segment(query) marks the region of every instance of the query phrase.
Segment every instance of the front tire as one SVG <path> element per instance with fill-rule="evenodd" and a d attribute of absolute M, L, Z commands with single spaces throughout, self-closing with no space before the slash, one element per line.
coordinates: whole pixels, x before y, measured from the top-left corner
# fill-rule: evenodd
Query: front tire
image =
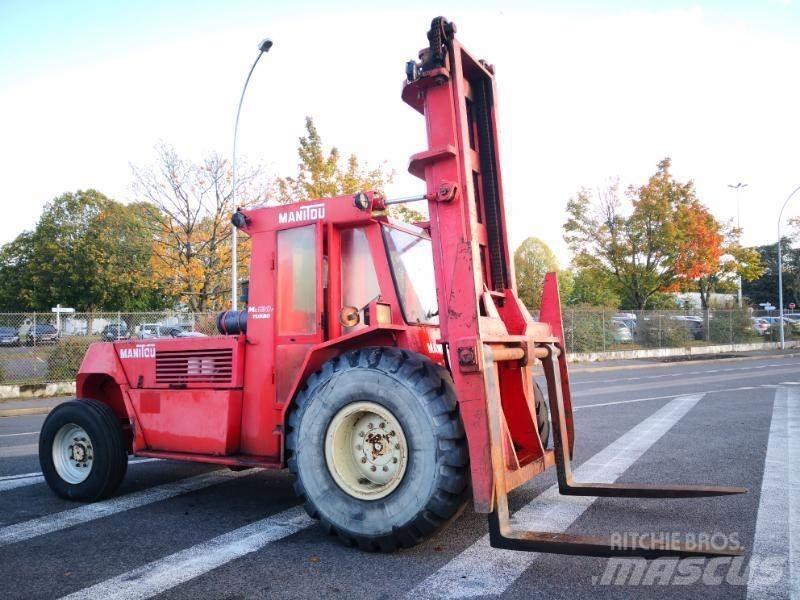
<path fill-rule="evenodd" d="M 468 455 L 464 430 L 460 420 L 454 388 L 448 372 L 423 356 L 392 348 L 370 348 L 350 352 L 325 363 L 318 372 L 309 377 L 306 388 L 299 393 L 289 417 L 286 442 L 289 470 L 296 475 L 295 491 L 304 501 L 309 515 L 320 520 L 324 528 L 348 544 L 367 550 L 392 551 L 399 547 L 411 547 L 431 535 L 460 513 L 468 497 Z"/>
<path fill-rule="evenodd" d="M 39 443 L 39 460 L 45 480 L 54 493 L 65 499 L 91 502 L 110 496 L 119 486 L 127 470 L 128 458 L 124 434 L 118 418 L 110 407 L 96 400 L 73 400 L 58 405 L 49 413 L 42 427 Z"/>

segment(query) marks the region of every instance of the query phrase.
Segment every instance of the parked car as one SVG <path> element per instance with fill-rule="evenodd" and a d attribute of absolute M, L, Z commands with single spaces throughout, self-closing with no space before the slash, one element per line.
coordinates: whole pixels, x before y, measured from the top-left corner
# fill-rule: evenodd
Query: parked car
<path fill-rule="evenodd" d="M 105 341 L 126 340 L 130 339 L 130 335 L 127 324 L 124 322 L 114 322 L 106 325 L 101 332 L 101 338 Z"/>
<path fill-rule="evenodd" d="M 173 337 L 182 338 L 190 338 L 205 337 L 209 337 L 205 334 L 197 331 L 181 331 Z"/>
<path fill-rule="evenodd" d="M 754 317 L 750 319 L 752 319 L 753 325 L 753 329 L 760 335 L 764 335 L 770 330 L 770 325 L 768 321 L 764 318 L 758 318 Z"/>
<path fill-rule="evenodd" d="M 704 326 L 702 317 L 698 317 L 689 315 L 675 315 L 670 317 L 670 320 L 679 322 L 685 326 L 694 340 L 704 340 Z"/>
<path fill-rule="evenodd" d="M 784 330 L 793 333 L 800 333 L 800 321 L 796 321 L 786 317 L 784 317 Z M 770 327 L 776 330 L 780 328 L 780 317 L 776 316 L 762 317 L 762 319 L 768 323 Z"/>
<path fill-rule="evenodd" d="M 38 323 L 34 326 L 31 326 L 27 333 L 26 343 L 29 345 L 40 344 L 53 344 L 57 342 L 59 338 L 59 332 L 54 325 L 46 323 Z"/>
<path fill-rule="evenodd" d="M 205 337 L 204 335 L 190 330 L 191 325 L 166 325 L 159 323 L 145 323 L 140 326 L 138 337 L 141 339 L 146 339 L 172 337 Z"/>
<path fill-rule="evenodd" d="M 624 320 L 615 318 L 610 322 L 612 339 L 614 343 L 631 343 L 633 340 L 633 334 L 631 329 Z"/>
<path fill-rule="evenodd" d="M 17 329 L 13 327 L 0 327 L 0 345 L 5 346 L 18 346 L 20 342 L 19 334 Z"/>

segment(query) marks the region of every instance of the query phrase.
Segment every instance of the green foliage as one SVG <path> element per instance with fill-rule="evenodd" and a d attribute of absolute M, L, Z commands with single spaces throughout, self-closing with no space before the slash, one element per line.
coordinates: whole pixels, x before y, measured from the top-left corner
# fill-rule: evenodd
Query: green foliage
<path fill-rule="evenodd" d="M 69 381 L 74 380 L 90 343 L 95 340 L 84 337 L 67 337 L 59 340 L 47 358 L 48 372 L 48 381 Z"/>
<path fill-rule="evenodd" d="M 755 332 L 749 312 L 746 308 L 742 310 L 734 310 L 714 311 L 708 321 L 710 342 L 718 344 L 741 343 L 745 343 L 756 342 L 761 340 L 760 336 Z"/>
<path fill-rule="evenodd" d="M 600 306 L 614 309 L 620 305 L 620 298 L 615 289 L 614 281 L 603 270 L 592 268 L 582 268 L 571 273 L 573 284 L 569 295 L 562 294 L 562 302 L 571 305 L 577 305 Z"/>
<path fill-rule="evenodd" d="M 552 250 L 541 239 L 534 237 L 527 237 L 514 252 L 514 262 L 518 293 L 519 297 L 530 310 L 535 310 L 540 307 L 543 283 L 545 275 L 549 272 L 558 271 L 558 262 Z"/>
<path fill-rule="evenodd" d="M 776 243 L 756 247 L 751 249 L 759 254 L 763 271 L 760 276 L 750 281 L 745 279 L 742 286 L 743 294 L 753 306 L 757 307 L 759 303 L 769 302 L 776 306 L 778 305 L 777 248 Z M 800 306 L 800 249 L 791 247 L 790 238 L 783 238 L 781 243 L 782 249 L 783 275 L 783 292 L 785 305 L 792 302 Z"/>
<path fill-rule="evenodd" d="M 653 313 L 646 317 L 642 316 L 637 322 L 638 330 L 638 343 L 645 347 L 660 348 L 684 347 L 690 345 L 693 337 L 684 322 L 671 319 L 669 314 Z"/>
<path fill-rule="evenodd" d="M 59 303 L 83 311 L 110 308 L 122 310 L 148 310 L 162 307 L 164 301 L 156 281 L 148 273 L 148 265 L 152 255 L 150 239 L 142 218 L 143 205 L 123 205 L 94 190 L 63 194 L 47 204 L 34 230 L 23 233 L 0 249 L 0 310 L 47 310 Z"/>

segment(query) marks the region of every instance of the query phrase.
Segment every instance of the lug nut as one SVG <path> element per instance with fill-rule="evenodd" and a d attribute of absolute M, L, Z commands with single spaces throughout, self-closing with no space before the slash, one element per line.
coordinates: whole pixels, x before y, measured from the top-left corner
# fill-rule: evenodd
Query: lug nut
<path fill-rule="evenodd" d="M 364 437 L 365 436 L 365 432 L 364 431 L 360 431 L 359 434 L 360 437 Z"/>
<path fill-rule="evenodd" d="M 383 429 L 384 427 L 385 429 L 385 423 L 383 422 L 381 422 L 379 426 L 379 427 Z"/>
<path fill-rule="evenodd" d="M 396 457 L 394 457 L 392 461 L 394 464 L 398 463 L 398 458 Z"/>
<path fill-rule="evenodd" d="M 382 470 L 385 472 L 388 471 L 388 466 L 383 466 Z"/>
<path fill-rule="evenodd" d="M 371 471 L 374 471 L 372 472 L 376 471 L 376 466 L 374 465 L 371 466 Z"/>
<path fill-rule="evenodd" d="M 368 425 L 369 430 L 374 428 L 374 425 L 371 421 Z"/>
<path fill-rule="evenodd" d="M 400 448 L 400 444 L 398 443 L 396 444 L 395 445 L 395 449 L 399 450 Z"/>
<path fill-rule="evenodd" d="M 362 457 L 361 460 L 362 463 L 366 463 L 367 462 L 367 458 L 366 457 Z"/>

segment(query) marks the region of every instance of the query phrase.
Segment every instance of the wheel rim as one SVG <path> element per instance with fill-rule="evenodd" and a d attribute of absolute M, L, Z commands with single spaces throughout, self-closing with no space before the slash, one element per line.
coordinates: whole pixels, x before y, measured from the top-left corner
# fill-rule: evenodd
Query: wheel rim
<path fill-rule="evenodd" d="M 89 436 L 83 428 L 73 423 L 69 423 L 61 427 L 55 435 L 52 448 L 53 463 L 57 473 L 65 481 L 71 484 L 77 484 L 83 482 L 89 475 L 92 469 L 94 454 L 93 444 Z"/>
<path fill-rule="evenodd" d="M 403 478 L 407 463 L 407 443 L 401 424 L 388 409 L 373 402 L 357 402 L 344 407 L 336 414 L 328 428 L 325 441 L 326 466 L 337 485 L 350 496 L 365 500 L 374 500 L 385 497 L 397 488 Z"/>

